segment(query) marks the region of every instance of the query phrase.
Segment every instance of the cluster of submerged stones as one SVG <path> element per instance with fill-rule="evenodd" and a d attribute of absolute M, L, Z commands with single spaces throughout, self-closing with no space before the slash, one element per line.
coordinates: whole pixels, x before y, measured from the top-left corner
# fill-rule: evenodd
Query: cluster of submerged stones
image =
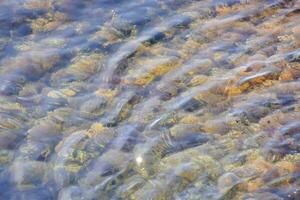
<path fill-rule="evenodd" d="M 0 122 L 0 198 L 7 198 L 13 195 L 17 198 L 36 199 L 44 198 L 55 199 L 252 199 L 299 199 L 300 191 L 299 181 L 300 161 L 299 130 L 300 52 L 299 1 L 226 1 L 221 5 L 209 0 L 201 1 L 153 1 L 153 4 L 129 3 L 128 8 L 139 6 L 144 16 L 131 21 L 117 12 L 105 13 L 105 9 L 97 8 L 97 1 L 42 1 L 30 0 L 21 5 L 14 5 L 16 15 L 6 23 L 15 32 L 16 41 L 1 44 L 0 49 L 8 51 L 11 47 L 15 53 L 11 57 L 1 55 Z M 95 25 L 100 16 L 103 21 Z M 25 24 L 27 32 L 20 24 Z"/>

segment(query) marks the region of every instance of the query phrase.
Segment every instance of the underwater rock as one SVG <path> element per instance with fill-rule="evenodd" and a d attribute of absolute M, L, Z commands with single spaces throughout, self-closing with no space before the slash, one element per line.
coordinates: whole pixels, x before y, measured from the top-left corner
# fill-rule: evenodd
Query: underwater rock
<path fill-rule="evenodd" d="M 294 154 L 299 153 L 299 146 L 297 143 L 298 138 L 292 138 L 290 139 L 285 139 L 281 141 L 277 140 L 271 140 L 266 143 L 263 150 L 264 154 L 266 159 L 275 162 L 273 161 L 278 161 L 278 160 L 283 158 L 285 155 L 290 154 Z"/>
<path fill-rule="evenodd" d="M 220 178 L 219 176 L 218 183 L 218 190 L 219 188 L 220 195 L 224 196 L 228 196 L 230 192 L 231 193 L 234 192 L 234 188 L 239 187 L 237 186 L 243 182 L 238 176 L 237 176 L 233 173 L 225 173 L 227 174 L 223 174 Z"/>
<path fill-rule="evenodd" d="M 167 56 L 169 57 L 164 56 L 164 57 L 154 59 L 150 59 L 142 60 L 137 64 L 139 65 L 143 65 L 143 67 L 141 73 L 137 73 L 135 69 L 133 76 L 134 77 L 128 77 L 128 81 L 126 82 L 130 82 L 130 79 L 133 79 L 133 84 L 144 87 L 148 85 L 157 78 L 177 68 L 177 67 L 179 63 L 179 59 L 175 56 Z M 139 75 L 138 78 L 134 76 Z M 130 76 L 130 72 L 129 70 L 129 74 Z"/>
<path fill-rule="evenodd" d="M 171 170 L 176 166 L 180 166 L 180 165 L 185 163 L 190 162 L 197 165 L 197 169 L 195 176 L 203 175 L 207 176 L 211 179 L 216 179 L 223 171 L 222 167 L 218 161 L 209 156 L 202 155 L 197 149 L 197 147 L 189 149 L 164 157 L 160 162 L 160 170 L 163 171 L 167 170 Z"/>
<path fill-rule="evenodd" d="M 58 140 L 60 138 L 61 134 L 62 128 L 61 124 L 53 122 L 54 121 L 46 121 L 46 120 L 39 123 L 38 123 L 28 131 L 27 138 L 29 141 L 42 142 L 54 142 Z"/>
<path fill-rule="evenodd" d="M 166 181 L 160 180 L 151 180 L 152 184 L 149 184 L 149 183 L 145 185 L 140 189 L 131 195 L 130 199 L 139 199 L 143 200 L 160 199 L 167 199 L 167 194 L 165 193 L 169 191 L 168 190 L 166 187 Z"/>
<path fill-rule="evenodd" d="M 55 148 L 55 151 L 57 155 L 53 160 L 54 164 L 54 175 L 55 181 L 58 185 L 63 186 L 69 185 L 69 184 L 76 175 L 80 171 L 87 166 L 91 158 L 98 154 L 93 152 L 89 152 L 85 147 L 86 142 L 88 138 L 86 131 L 77 131 L 64 138 Z"/>
<path fill-rule="evenodd" d="M 201 85 L 206 82 L 207 82 L 209 78 L 207 77 L 209 76 L 202 75 L 199 75 L 195 76 L 190 80 L 189 85 L 193 87 Z"/>
<path fill-rule="evenodd" d="M 273 130 L 291 121 L 296 121 L 294 120 L 300 119 L 300 115 L 299 113 L 294 111 L 286 113 L 287 112 L 282 112 L 277 110 L 271 114 L 261 119 L 259 123 L 261 127 L 265 130 Z"/>
<path fill-rule="evenodd" d="M 184 163 L 180 165 L 175 168 L 174 173 L 175 175 L 183 178 L 191 182 L 192 182 L 197 178 L 198 174 L 199 167 L 196 163 L 190 162 L 192 163 Z"/>
<path fill-rule="evenodd" d="M 197 110 L 206 105 L 206 103 L 202 101 L 199 101 L 193 98 L 191 99 L 190 100 L 186 102 L 182 105 L 181 106 L 182 109 L 187 112 L 192 112 Z"/>
<path fill-rule="evenodd" d="M 292 136 L 299 133 L 300 131 L 300 122 L 295 121 L 291 121 L 291 122 L 285 125 L 278 130 L 279 134 L 283 136 Z"/>
<path fill-rule="evenodd" d="M 126 180 L 125 180 L 124 184 L 119 187 L 116 193 L 122 198 L 126 198 L 129 199 L 131 195 L 144 185 L 146 182 L 144 178 L 138 175 L 133 175 L 135 176 L 130 177 Z"/>
<path fill-rule="evenodd" d="M 136 145 L 141 143 L 144 142 L 141 137 L 140 134 L 144 129 L 144 128 L 143 124 L 138 123 L 130 124 L 131 123 L 120 126 L 116 131 L 116 136 L 111 142 L 109 145 L 110 148 L 113 149 L 120 151 L 126 152 L 130 152 L 134 149 Z"/>
<path fill-rule="evenodd" d="M 12 95 L 16 94 L 22 89 L 22 85 L 19 84 L 12 81 L 7 81 L 1 86 L 0 91 L 0 93 L 6 95 Z"/>
<path fill-rule="evenodd" d="M 0 117 L 0 127 L 3 129 L 16 130 L 20 130 L 22 128 L 23 124 L 21 123 L 25 122 L 21 119 L 17 119 L 20 117 L 16 116 L 16 117 L 8 115 L 9 114 L 1 114 Z"/>
<path fill-rule="evenodd" d="M 104 46 L 107 46 L 115 44 L 119 42 L 123 39 L 127 38 L 131 36 L 135 36 L 136 31 L 137 31 L 135 26 L 131 24 L 126 21 L 119 18 L 115 18 L 111 21 L 107 22 L 106 21 L 102 27 L 94 33 L 90 39 L 90 40 L 94 42 L 98 42 L 102 41 L 104 42 Z"/>
<path fill-rule="evenodd" d="M 277 80 L 279 76 L 280 70 L 276 68 L 269 68 L 262 70 L 259 72 L 255 73 L 255 74 L 243 77 L 236 83 L 236 85 L 230 88 L 230 87 L 227 88 L 227 92 L 229 95 L 233 95 L 240 94 L 246 91 L 251 88 L 256 87 L 263 84 L 267 84 L 267 81 L 272 80 Z"/>
<path fill-rule="evenodd" d="M 46 177 L 48 176 L 50 171 L 49 167 L 47 163 L 36 161 L 14 161 L 14 162 L 10 168 L 10 170 L 13 176 L 13 180 L 17 185 L 20 189 L 28 187 L 35 187 L 40 184 L 44 184 L 46 183 L 48 178 Z"/>
<path fill-rule="evenodd" d="M 134 168 L 138 173 L 144 177 L 150 177 L 156 173 L 157 169 L 159 160 L 163 157 L 164 151 L 164 146 L 160 144 L 159 138 L 155 138 L 150 141 L 147 141 L 147 143 L 142 145 L 142 144 L 137 145 L 133 150 L 135 159 L 135 168 Z"/>
<path fill-rule="evenodd" d="M 104 113 L 104 109 L 107 104 L 107 100 L 103 98 L 97 97 L 96 98 L 92 98 L 84 102 L 80 107 L 80 111 L 86 113 L 97 115 L 99 116 L 100 115 L 103 113 Z"/>
<path fill-rule="evenodd" d="M 232 171 L 233 172 L 239 177 L 243 180 L 248 182 L 252 180 L 254 180 L 259 177 L 263 174 L 267 173 L 272 167 L 270 163 L 265 161 L 263 158 L 259 157 L 257 157 L 257 158 L 248 164 L 242 166 L 237 168 Z"/>
<path fill-rule="evenodd" d="M 192 165 L 186 164 L 188 165 L 181 165 L 175 168 L 175 174 L 173 170 L 165 172 L 167 173 L 165 174 L 158 174 L 155 179 L 150 179 L 151 182 L 147 182 L 144 186 L 131 195 L 132 200 L 133 199 L 137 198 L 146 199 L 172 199 L 172 198 L 174 194 L 175 193 L 179 192 L 185 189 L 189 183 L 197 177 L 197 174 L 193 175 L 195 174 L 192 173 L 197 172 L 198 165 Z"/>
<path fill-rule="evenodd" d="M 0 88 L 0 93 L 7 95 L 15 95 L 19 93 L 23 86 L 27 83 L 31 81 L 36 81 L 42 77 L 47 72 L 52 69 L 55 65 L 60 60 L 60 56 L 55 50 L 55 48 L 49 48 L 49 51 L 45 52 L 41 51 L 39 47 L 35 47 L 32 51 L 21 53 L 17 55 L 14 59 L 8 59 L 4 60 L 2 64 L 9 66 L 1 73 L 6 76 L 3 78 L 4 84 Z"/>
<path fill-rule="evenodd" d="M 65 83 L 77 81 L 81 81 L 85 80 L 89 78 L 96 73 L 102 68 L 104 57 L 102 54 L 98 53 L 94 53 L 89 55 L 84 54 L 80 54 L 76 56 L 72 59 L 70 64 L 65 68 L 63 68 L 57 71 L 51 75 L 51 78 L 52 84 L 56 84 L 60 85 L 63 83 Z"/>
<path fill-rule="evenodd" d="M 200 124 L 201 120 L 201 118 L 192 114 L 187 114 L 189 115 L 186 115 L 182 118 L 180 119 L 179 123 L 186 124 Z"/>
<path fill-rule="evenodd" d="M 149 128 L 154 129 L 160 127 L 171 127 L 179 121 L 177 120 L 179 120 L 177 115 L 173 112 L 169 113 L 165 113 L 160 116 L 151 123 L 149 124 Z"/>
<path fill-rule="evenodd" d="M 153 175 L 158 168 L 158 164 L 163 157 L 167 157 L 170 155 L 176 155 L 180 152 L 187 149 L 204 144 L 209 140 L 209 137 L 199 132 L 184 132 L 186 133 L 179 132 L 177 135 L 173 130 L 173 133 L 164 133 L 160 135 L 162 136 L 155 137 L 149 141 L 147 141 L 147 145 L 143 144 L 137 145 L 134 150 L 134 154 L 136 159 L 135 168 L 140 174 L 147 177 Z"/>
<path fill-rule="evenodd" d="M 181 124 L 179 123 L 170 128 L 170 135 L 174 137 L 172 138 L 178 138 L 187 136 L 191 134 L 201 134 L 201 126 L 197 124 Z"/>
<path fill-rule="evenodd" d="M 2 166 L 6 165 L 11 164 L 12 160 L 13 162 L 14 152 L 10 150 L 0 150 L 0 169 L 2 172 Z"/>
<path fill-rule="evenodd" d="M 229 131 L 230 130 L 230 126 L 228 125 L 224 119 L 216 119 L 214 120 L 208 120 L 204 123 L 203 128 L 204 131 L 210 133 L 216 133 L 223 134 Z"/>
<path fill-rule="evenodd" d="M 47 161 L 49 160 L 54 148 L 55 142 L 53 144 L 51 140 L 50 139 L 50 144 L 49 141 L 44 142 L 46 143 L 39 141 L 28 141 L 19 147 L 18 158 L 28 160 Z"/>
<path fill-rule="evenodd" d="M 15 147 L 16 143 L 17 142 L 19 137 L 18 134 L 11 132 L 7 130 L 1 130 L 0 135 L 0 149 L 11 149 Z"/>
<path fill-rule="evenodd" d="M 118 100 L 118 101 L 112 103 L 112 111 L 105 116 L 101 121 L 103 123 L 107 126 L 115 126 L 119 123 L 125 120 L 130 116 L 130 112 L 134 105 L 138 104 L 140 101 L 141 97 L 130 92 L 130 93 L 123 94 Z"/>
<path fill-rule="evenodd" d="M 28 9 L 37 10 L 48 10 L 52 8 L 53 8 L 53 4 L 52 0 L 46 2 L 42 2 L 37 0 L 28 0 L 24 2 L 26 3 L 25 4 L 24 7 Z"/>
<path fill-rule="evenodd" d="M 151 182 L 146 183 L 143 187 L 134 193 L 131 198 L 133 199 L 137 198 L 148 199 L 171 199 L 174 193 L 182 191 L 188 185 L 193 181 L 200 175 L 207 176 L 214 179 L 220 175 L 221 167 L 210 158 L 205 156 L 193 155 L 193 151 L 186 151 L 180 152 L 167 157 L 163 158 L 160 168 L 159 172 Z"/>
<path fill-rule="evenodd" d="M 116 150 L 110 150 L 106 152 L 105 152 L 96 160 L 94 162 L 87 174 L 80 180 L 79 181 L 82 186 L 91 188 L 99 184 L 107 177 L 114 174 L 127 168 L 127 165 L 129 161 L 129 156 L 127 153 Z"/>
<path fill-rule="evenodd" d="M 45 32 L 52 31 L 56 29 L 63 24 L 66 20 L 66 16 L 64 13 L 60 12 L 55 12 L 53 13 L 48 13 L 46 17 L 40 17 L 36 19 L 31 22 L 31 27 L 34 33 L 41 32 Z"/>

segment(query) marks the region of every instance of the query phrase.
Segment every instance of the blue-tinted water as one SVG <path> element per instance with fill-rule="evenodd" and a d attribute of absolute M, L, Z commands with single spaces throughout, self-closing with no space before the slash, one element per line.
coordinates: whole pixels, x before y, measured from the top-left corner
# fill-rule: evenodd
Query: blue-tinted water
<path fill-rule="evenodd" d="M 299 0 L 184 0 L 140 0 L 134 1 L 108 0 L 1 0 L 0 5 L 0 200 L 23 200 L 58 199 L 63 200 L 122 199 L 143 200 L 188 199 L 234 199 L 238 200 L 267 199 L 300 199 L 299 181 L 300 165 L 300 111 L 299 103 L 300 93 L 300 51 Z"/>

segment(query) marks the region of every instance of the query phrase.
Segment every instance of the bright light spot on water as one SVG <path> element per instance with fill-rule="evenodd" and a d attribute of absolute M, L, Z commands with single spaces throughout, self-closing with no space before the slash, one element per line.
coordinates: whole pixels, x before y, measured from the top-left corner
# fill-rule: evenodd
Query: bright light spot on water
<path fill-rule="evenodd" d="M 139 157 L 136 157 L 136 160 L 137 164 L 141 164 L 143 162 L 143 158 L 141 156 L 137 156 Z"/>

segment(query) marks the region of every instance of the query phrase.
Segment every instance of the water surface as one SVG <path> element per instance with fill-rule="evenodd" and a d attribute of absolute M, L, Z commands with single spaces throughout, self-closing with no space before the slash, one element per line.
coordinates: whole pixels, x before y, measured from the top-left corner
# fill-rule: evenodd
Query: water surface
<path fill-rule="evenodd" d="M 227 200 L 300 199 L 300 101 L 300 0 L 141 0 L 132 1 L 116 0 L 1 0 L 0 8 L 0 200 L 27 200 L 55 199 L 64 200 L 122 199 L 141 200 L 195 199 L 211 200 L 223 199 Z"/>

